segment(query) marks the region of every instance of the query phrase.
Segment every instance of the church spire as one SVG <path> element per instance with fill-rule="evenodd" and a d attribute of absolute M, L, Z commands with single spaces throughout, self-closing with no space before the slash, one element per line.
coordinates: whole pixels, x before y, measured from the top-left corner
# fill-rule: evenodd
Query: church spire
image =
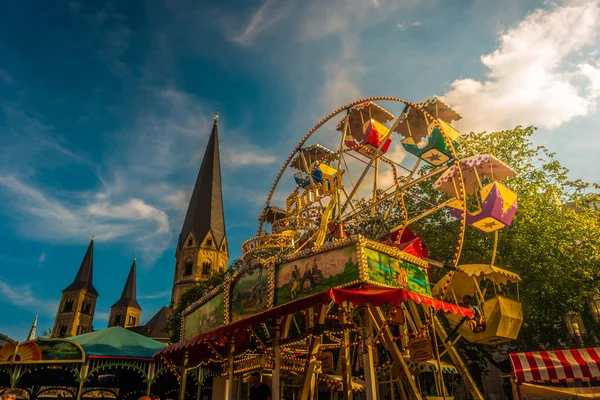
<path fill-rule="evenodd" d="M 134 258 L 128 277 L 119 300 L 111 306 L 108 327 L 120 326 L 126 328 L 138 326 L 141 318 L 141 308 L 136 298 L 136 258 Z"/>
<path fill-rule="evenodd" d="M 191 197 L 179 239 L 175 256 L 176 260 L 171 302 L 172 306 L 176 306 L 182 294 L 202 281 L 206 280 L 215 272 L 221 272 L 227 270 L 228 254 L 228 247 L 225 228 L 224 211 L 222 195 L 218 133 L 218 126 L 219 116 L 215 113 L 213 126 Z"/>
<path fill-rule="evenodd" d="M 182 229 L 179 236 L 178 249 L 182 248 L 191 231 L 198 241 L 202 241 L 210 231 L 218 247 L 221 245 L 225 236 L 225 228 L 221 181 L 219 148 L 218 139 L 218 111 L 216 111 L 213 126 L 198 176 L 192 194 Z"/>
<path fill-rule="evenodd" d="M 27 338 L 27 341 L 32 340 L 36 338 L 36 334 L 37 324 L 39 312 L 37 312 L 34 320 Z"/>
<path fill-rule="evenodd" d="M 120 298 L 111 308 L 120 307 L 131 307 L 141 309 L 141 308 L 136 298 L 136 258 L 134 258 L 131 268 Z"/>
<path fill-rule="evenodd" d="M 91 241 L 74 280 L 68 287 L 63 290 L 63 292 L 81 290 L 85 290 L 90 294 L 98 296 L 98 293 L 94 287 L 92 283 L 93 273 L 93 264 L 94 242 L 93 236 Z"/>

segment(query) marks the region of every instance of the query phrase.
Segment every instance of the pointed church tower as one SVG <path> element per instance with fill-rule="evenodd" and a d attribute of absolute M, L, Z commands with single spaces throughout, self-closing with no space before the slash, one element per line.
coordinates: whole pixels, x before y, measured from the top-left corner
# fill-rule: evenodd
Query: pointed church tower
<path fill-rule="evenodd" d="M 36 337 L 37 324 L 39 312 L 35 314 L 36 315 L 29 333 L 27 339 L 26 339 L 27 341 L 35 339 Z"/>
<path fill-rule="evenodd" d="M 93 261 L 94 239 L 92 238 L 74 281 L 66 288 L 63 291 L 52 334 L 53 337 L 67 337 L 74 336 L 92 331 L 92 325 L 98 293 L 92 284 L 93 270 Z"/>
<path fill-rule="evenodd" d="M 134 258 L 130 271 L 121 296 L 117 302 L 111 306 L 111 310 L 108 327 L 119 326 L 126 328 L 138 326 L 140 321 L 141 311 L 142 311 L 140 306 L 136 299 L 136 258 Z"/>
<path fill-rule="evenodd" d="M 215 271 L 223 271 L 227 269 L 228 255 L 228 249 L 225 228 L 222 194 L 218 137 L 218 115 L 215 115 L 213 127 L 211 133 L 201 166 L 193 191 L 180 235 L 176 252 L 176 264 L 172 294 L 172 306 L 176 305 L 183 293 L 198 282 L 206 279 Z"/>

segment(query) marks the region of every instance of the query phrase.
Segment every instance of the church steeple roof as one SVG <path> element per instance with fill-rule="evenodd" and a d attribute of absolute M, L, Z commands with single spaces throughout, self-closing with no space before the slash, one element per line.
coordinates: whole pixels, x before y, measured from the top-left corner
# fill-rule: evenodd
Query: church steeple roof
<path fill-rule="evenodd" d="M 36 333 L 38 317 L 39 313 L 36 313 L 35 319 L 34 320 L 27 338 L 27 341 L 32 340 L 34 340 L 36 337 Z"/>
<path fill-rule="evenodd" d="M 129 274 L 120 298 L 111 308 L 120 307 L 132 307 L 141 310 L 141 308 L 136 298 L 136 259 L 134 258 Z"/>
<path fill-rule="evenodd" d="M 207 233 L 211 232 L 218 247 L 221 245 L 225 236 L 225 226 L 222 194 L 218 137 L 218 115 L 215 115 L 214 122 L 207 146 L 192 194 L 181 232 L 179 236 L 178 248 L 181 248 L 189 234 L 193 232 L 198 241 L 203 240 Z"/>
<path fill-rule="evenodd" d="M 68 287 L 63 290 L 63 292 L 70 291 L 86 290 L 90 294 L 98 296 L 98 293 L 94 287 L 92 283 L 93 273 L 93 261 L 94 243 L 94 239 L 92 238 L 85 255 L 80 266 L 77 274 L 73 282 Z"/>

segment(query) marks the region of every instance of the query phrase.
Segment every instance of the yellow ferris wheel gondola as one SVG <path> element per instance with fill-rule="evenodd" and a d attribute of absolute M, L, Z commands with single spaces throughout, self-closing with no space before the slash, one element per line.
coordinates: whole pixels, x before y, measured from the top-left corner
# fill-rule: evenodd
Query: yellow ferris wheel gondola
<path fill-rule="evenodd" d="M 520 330 L 523 320 L 522 306 L 519 301 L 506 296 L 502 286 L 510 284 L 516 284 L 521 281 L 519 274 L 487 264 L 471 264 L 458 266 L 456 270 L 448 274 L 435 285 L 432 291 L 434 297 L 441 296 L 448 281 L 451 282 L 444 299 L 452 300 L 457 304 L 463 304 L 465 298 L 476 299 L 467 306 L 478 307 L 483 320 L 475 326 L 464 323 L 460 325 L 462 318 L 448 313 L 446 316 L 453 328 L 458 327 L 458 333 L 472 343 L 494 345 L 504 343 L 516 339 Z M 490 282 L 494 292 L 491 297 L 488 292 Z M 481 289 L 487 284 L 487 288 Z"/>

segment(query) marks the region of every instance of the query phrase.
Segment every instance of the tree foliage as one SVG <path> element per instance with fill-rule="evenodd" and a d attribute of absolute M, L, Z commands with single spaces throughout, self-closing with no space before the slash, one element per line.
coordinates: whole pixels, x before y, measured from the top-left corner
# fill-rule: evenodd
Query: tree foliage
<path fill-rule="evenodd" d="M 232 275 L 234 271 L 242 265 L 242 261 L 238 259 L 235 259 L 225 272 L 214 272 L 207 280 L 199 282 L 194 286 L 181 295 L 178 305 L 173 305 L 173 311 L 167 325 L 170 336 L 171 343 L 178 342 L 181 338 L 181 324 L 183 311 L 190 305 L 200 299 L 214 288 L 223 282 L 227 277 Z"/>
<path fill-rule="evenodd" d="M 512 130 L 483 134 L 464 135 L 466 140 L 477 154 L 492 154 L 516 170 L 518 176 L 504 181 L 506 185 L 518 195 L 518 211 L 512 225 L 499 231 L 499 241 L 495 265 L 518 273 L 522 278 L 518 294 L 522 303 L 525 321 L 517 341 L 503 351 L 530 351 L 573 347 L 577 343 L 568 334 L 564 320 L 565 313 L 571 310 L 581 312 L 588 333 L 583 338 L 586 345 L 597 345 L 600 331 L 592 318 L 587 302 L 592 295 L 599 292 L 600 285 L 594 278 L 600 276 L 600 221 L 598 185 L 570 178 L 568 170 L 546 148 L 534 145 L 531 137 L 536 130 L 532 127 L 518 127 Z M 415 231 L 429 247 L 431 258 L 448 263 L 452 262 L 459 231 L 459 223 L 444 212 L 439 212 L 415 226 Z M 490 263 L 493 251 L 493 234 L 484 234 L 468 226 L 459 264 Z M 490 348 L 474 346 L 463 341 L 461 347 L 474 369 L 480 371 L 484 357 L 489 359 Z M 439 203 L 439 195 L 430 185 L 417 188 L 417 196 L 435 204 Z M 433 273 L 439 280 L 447 271 L 439 269 Z M 460 157 L 468 156 L 467 147 L 462 146 Z"/>
<path fill-rule="evenodd" d="M 600 275 L 600 213 L 590 206 L 590 202 L 598 201 L 598 186 L 569 178 L 569 171 L 544 147 L 535 146 L 531 140 L 534 129 L 518 127 L 514 129 L 488 134 L 470 134 L 465 137 L 476 153 L 494 155 L 517 171 L 518 176 L 505 182 L 518 196 L 518 212 L 511 226 L 500 230 L 496 265 L 518 273 L 523 279 L 519 292 L 526 323 L 521 332 L 515 348 L 519 350 L 534 350 L 563 348 L 574 344 L 566 330 L 563 317 L 568 310 L 580 311 L 586 320 L 589 333 L 585 339 L 590 344 L 597 342 L 597 332 L 586 307 L 586 301 L 600 288 L 594 278 Z M 493 234 L 486 235 L 468 227 L 460 262 L 462 264 L 490 262 L 493 248 Z M 445 235 L 436 223 L 444 216 L 439 216 L 437 221 L 430 221 L 420 229 L 419 233 L 430 246 L 433 258 L 451 261 L 454 247 L 452 235 Z M 457 222 L 450 222 L 446 229 L 456 229 Z"/>
<path fill-rule="evenodd" d="M 517 341 L 509 345 L 508 351 L 516 351 L 568 348 L 576 345 L 574 338 L 569 337 L 564 320 L 565 312 L 572 310 L 581 312 L 587 332 L 583 338 L 586 345 L 598 345 L 600 330 L 592 319 L 587 300 L 600 289 L 600 281 L 593 279 L 600 276 L 600 221 L 598 185 L 570 178 L 568 170 L 557 160 L 556 155 L 543 147 L 534 145 L 531 138 L 536 128 L 519 126 L 512 130 L 490 133 L 463 135 L 469 146 L 462 145 L 459 150 L 459 158 L 471 156 L 470 147 L 476 154 L 492 154 L 516 170 L 518 176 L 503 182 L 518 195 L 518 211 L 512 225 L 499 231 L 499 241 L 495 265 L 518 273 L 523 280 L 519 287 L 519 294 L 523 307 L 525 321 Z M 409 226 L 429 248 L 430 258 L 449 264 L 453 261 L 461 224 L 445 210 L 441 210 Z M 459 264 L 490 263 L 493 251 L 494 236 L 467 227 Z M 445 195 L 433 189 L 434 177 L 408 190 L 405 197 L 407 211 L 410 218 L 445 200 Z M 463 340 L 459 346 L 477 376 L 483 371 L 490 353 L 497 350 L 488 346 L 475 346 Z M 396 206 L 385 222 L 387 230 L 402 223 L 404 217 L 401 208 Z M 446 274 L 449 270 L 433 267 L 434 282 Z M 391 199 L 375 213 L 379 215 L 392 203 Z M 432 170 L 430 167 L 421 169 L 422 176 Z"/>

